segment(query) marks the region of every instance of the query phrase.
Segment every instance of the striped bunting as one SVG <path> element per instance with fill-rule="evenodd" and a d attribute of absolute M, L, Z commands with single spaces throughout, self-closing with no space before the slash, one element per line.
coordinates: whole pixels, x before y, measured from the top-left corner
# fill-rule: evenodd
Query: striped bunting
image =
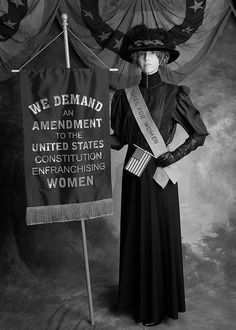
<path fill-rule="evenodd" d="M 152 154 L 148 152 L 137 146 L 136 145 L 136 149 L 128 162 L 125 168 L 125 169 L 138 176 L 139 177 L 140 177 L 148 163 L 152 156 Z"/>

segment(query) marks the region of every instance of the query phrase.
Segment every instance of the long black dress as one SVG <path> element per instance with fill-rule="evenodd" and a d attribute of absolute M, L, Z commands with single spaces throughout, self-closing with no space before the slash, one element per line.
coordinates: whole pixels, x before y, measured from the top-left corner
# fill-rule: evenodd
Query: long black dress
<path fill-rule="evenodd" d="M 153 158 L 144 171 L 140 178 L 125 170 L 123 171 L 121 213 L 120 264 L 118 306 L 120 310 L 133 310 L 137 322 L 153 322 L 160 323 L 165 317 L 178 318 L 178 312 L 185 312 L 185 304 L 181 236 L 178 191 L 178 186 L 169 181 L 163 190 L 152 178 L 157 166 Z M 172 140 L 178 123 L 191 135 L 195 134 L 202 135 L 208 134 L 197 109 L 193 105 L 188 95 L 189 91 L 187 87 L 173 85 L 162 82 L 160 77 L 158 73 L 149 76 L 143 75 L 139 87 L 151 114 L 167 146 Z M 113 97 L 112 104 L 111 125 L 114 132 L 123 145 L 128 144 L 128 148 L 125 163 L 129 160 L 134 150 L 134 144 L 151 151 L 136 122 L 129 105 L 124 90 L 118 90 Z"/>

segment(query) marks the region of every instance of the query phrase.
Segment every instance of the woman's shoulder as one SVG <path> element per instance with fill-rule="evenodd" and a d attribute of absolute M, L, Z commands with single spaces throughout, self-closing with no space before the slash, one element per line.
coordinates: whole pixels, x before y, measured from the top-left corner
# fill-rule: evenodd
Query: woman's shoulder
<path fill-rule="evenodd" d="M 125 90 L 123 89 L 119 89 L 115 91 L 112 96 L 112 103 L 114 107 L 115 105 L 118 106 L 120 104 L 124 102 L 125 98 Z"/>
<path fill-rule="evenodd" d="M 167 95 L 173 95 L 173 96 L 177 94 L 179 87 L 178 85 L 171 83 L 165 82 L 164 81 L 162 85 L 165 90 Z"/>
<path fill-rule="evenodd" d="M 164 82 L 164 85 L 167 91 L 169 91 L 171 93 L 175 93 L 177 97 L 187 97 L 190 93 L 190 88 L 188 86 L 175 84 Z"/>
<path fill-rule="evenodd" d="M 182 85 L 178 85 L 178 95 L 184 96 L 188 96 L 190 93 L 190 88 L 188 86 Z"/>
<path fill-rule="evenodd" d="M 125 89 L 119 89 L 115 91 L 113 95 L 113 98 L 117 98 L 118 99 L 124 96 L 125 92 Z"/>

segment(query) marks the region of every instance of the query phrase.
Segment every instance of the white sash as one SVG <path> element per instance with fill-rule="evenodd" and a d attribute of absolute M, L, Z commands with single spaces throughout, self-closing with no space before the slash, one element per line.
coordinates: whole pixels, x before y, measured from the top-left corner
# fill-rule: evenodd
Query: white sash
<path fill-rule="evenodd" d="M 155 157 L 156 158 L 168 151 L 164 141 L 156 125 L 151 116 L 144 99 L 142 95 L 138 86 L 133 86 L 133 87 L 125 89 L 126 95 L 130 105 L 132 111 L 141 131 L 149 145 Z M 180 171 L 175 163 L 164 168 L 157 167 L 155 172 L 153 178 L 163 189 L 168 182 L 169 178 L 173 183 L 176 183 L 180 175 Z"/>

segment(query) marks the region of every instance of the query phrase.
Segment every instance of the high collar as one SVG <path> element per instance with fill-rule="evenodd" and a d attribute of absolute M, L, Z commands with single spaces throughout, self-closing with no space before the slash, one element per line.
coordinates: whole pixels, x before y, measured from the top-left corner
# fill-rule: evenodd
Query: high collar
<path fill-rule="evenodd" d="M 142 72 L 142 77 L 139 85 L 142 87 L 148 88 L 152 88 L 157 86 L 161 84 L 162 82 L 159 72 L 157 71 L 156 73 L 149 75 L 147 75 Z"/>

